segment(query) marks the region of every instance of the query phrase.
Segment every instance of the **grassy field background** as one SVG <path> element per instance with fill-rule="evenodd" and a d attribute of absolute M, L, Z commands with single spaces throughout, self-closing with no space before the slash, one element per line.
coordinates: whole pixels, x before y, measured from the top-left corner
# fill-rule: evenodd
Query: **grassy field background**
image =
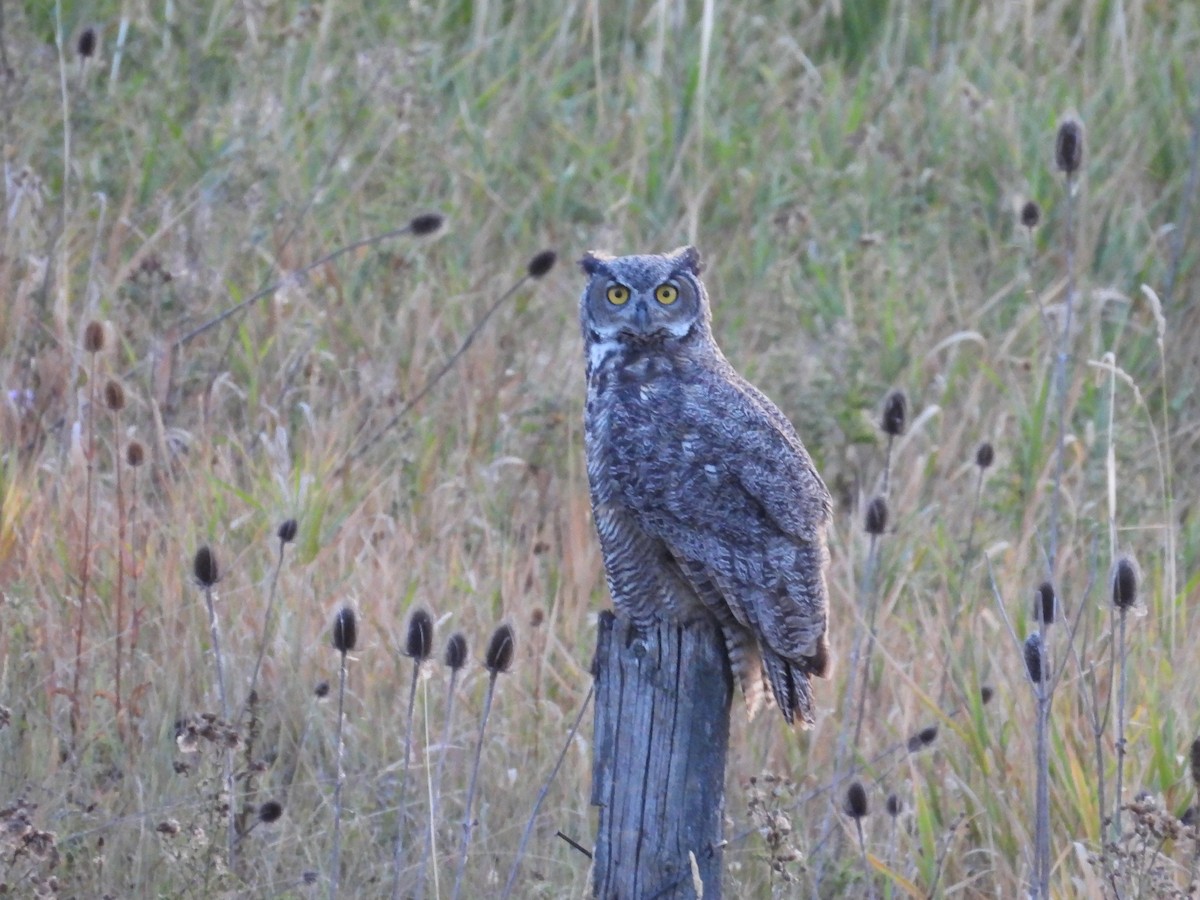
<path fill-rule="evenodd" d="M 1200 730 L 1197 528 L 1192 514 L 1200 420 L 1193 127 L 1200 98 L 1200 9 L 1189 3 L 1070 0 L 983 2 L 626 3 L 106 2 L 4 3 L 0 35 L 5 207 L 0 248 L 0 821 L 0 881 L 21 896 L 298 896 L 328 891 L 335 802 L 338 657 L 328 636 L 335 610 L 350 603 L 361 617 L 347 682 L 341 861 L 345 893 L 388 894 L 397 828 L 404 829 L 403 890 L 413 891 L 433 769 L 446 758 L 428 895 L 450 896 L 484 686 L 483 646 L 501 621 L 516 629 L 516 660 L 495 686 L 463 896 L 499 896 L 533 805 L 589 689 L 596 614 L 608 604 L 583 467 L 577 258 L 588 248 L 641 253 L 694 242 L 705 255 L 717 336 L 731 360 L 794 421 L 836 498 L 830 579 L 835 676 L 816 686 L 820 716 L 807 734 L 735 707 L 727 792 L 726 896 L 1017 896 L 1033 880 L 1035 702 L 1017 640 L 1034 630 L 1033 591 L 1051 577 L 1068 622 L 1049 633 L 1054 659 L 1067 661 L 1048 724 L 1054 895 L 1171 896 L 1193 882 L 1197 835 L 1176 821 L 1195 801 L 1190 745 Z M 554 832 L 591 846 L 590 719 L 586 716 L 537 820 L 515 896 L 586 895 L 589 861 Z M 222 666 L 232 708 L 244 704 L 276 575 L 278 596 L 252 715 L 237 718 L 237 809 L 249 809 L 230 872 L 221 800 L 224 732 L 199 717 L 220 711 L 205 597 L 192 575 L 202 545 L 216 553 Z M 1108 572 L 1119 552 L 1141 562 L 1140 613 L 1128 618 L 1126 802 L 1146 794 L 1102 859 L 1118 763 L 1115 709 L 1097 741 L 1092 722 L 1118 694 Z M 433 613 L 437 654 L 455 629 L 471 643 L 447 743 L 441 742 L 449 671 L 437 660 L 423 667 L 407 793 L 401 784 L 411 662 L 400 653 L 413 606 Z M 878 415 L 890 389 L 906 391 L 909 423 L 890 452 L 889 524 L 872 549 L 862 511 L 881 488 L 887 446 Z M 1055 131 L 1068 112 L 1084 122 L 1087 144 L 1069 226 L 1066 178 L 1055 167 Z M 438 373 L 542 248 L 558 250 L 560 265 L 504 302 L 421 401 L 382 430 Z M 855 708 L 853 651 L 873 616 L 877 632 L 858 742 L 845 738 Z M 447 217 L 438 235 L 388 238 L 300 272 L 329 253 L 432 211 Z M 867 787 L 868 887 L 854 822 L 842 812 L 847 777 Z M 1055 360 L 1066 346 L 1061 500 Z M 190 332 L 274 283 L 263 298 L 199 336 Z M 1076 281 L 1069 342 L 1060 342 L 1072 270 Z M 981 441 L 995 446 L 995 464 L 981 473 L 974 459 Z M 284 805 L 278 821 L 253 823 L 266 800 Z M 103 323 L 103 349 L 87 352 L 88 323 Z M 297 540 L 282 546 L 276 529 L 295 517 Z M 1028 200 L 1041 208 L 1035 229 L 1019 221 Z"/>

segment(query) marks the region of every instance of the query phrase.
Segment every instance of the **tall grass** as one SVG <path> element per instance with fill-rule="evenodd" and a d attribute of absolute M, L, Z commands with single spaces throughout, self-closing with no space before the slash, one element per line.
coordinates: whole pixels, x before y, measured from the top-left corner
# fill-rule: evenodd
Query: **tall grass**
<path fill-rule="evenodd" d="M 329 872 L 336 718 L 312 688 L 337 677 L 326 612 L 351 601 L 366 620 L 347 691 L 339 828 L 341 891 L 386 892 L 397 879 L 446 892 L 471 822 L 462 896 L 494 895 L 513 866 L 533 805 L 589 687 L 595 613 L 609 603 L 590 517 L 581 442 L 582 372 L 574 271 L 563 265 L 530 280 L 532 253 L 668 249 L 691 239 L 705 253 L 715 332 L 730 359 L 793 419 L 836 498 L 831 573 L 833 680 L 817 685 L 818 723 L 804 734 L 736 715 L 729 759 L 727 895 L 811 890 L 817 856 L 825 893 L 864 891 L 863 848 L 879 893 L 1020 895 L 1034 884 L 1037 719 L 1024 660 L 995 607 L 987 567 L 1016 635 L 1037 631 L 1028 590 L 1052 574 L 1065 621 L 1053 631 L 1057 692 L 1045 724 L 1051 892 L 1150 890 L 1189 878 L 1191 845 L 1146 843 L 1141 832 L 1192 805 L 1186 750 L 1195 733 L 1197 647 L 1198 531 L 1186 488 L 1197 479 L 1197 291 L 1193 117 L 1200 80 L 1200 13 L 1190 4 L 964 3 L 669 4 L 303 4 L 4 4 L 0 15 L 0 121 L 5 125 L 0 272 L 0 713 L 0 803 L 26 851 L 0 854 L 0 881 L 50 879 L 72 896 L 280 895 Z M 438 633 L 462 632 L 479 647 L 499 620 L 514 623 L 517 659 L 490 707 L 480 784 L 465 802 L 488 671 L 432 666 L 413 747 L 411 782 L 445 763 L 437 790 L 403 792 L 399 747 L 412 671 L 394 653 L 413 605 L 439 609 Z M 557 835 L 592 844 L 587 721 L 539 807 L 512 895 L 557 897 L 587 892 L 587 859 Z M 191 578 L 192 552 L 205 541 L 222 550 L 218 615 L 225 687 L 235 706 L 254 684 L 257 736 L 234 776 L 283 807 L 269 827 L 236 825 L 230 854 L 215 805 L 240 722 L 218 724 L 212 643 Z M 879 398 L 902 384 L 911 417 L 888 465 L 886 542 L 873 573 L 871 672 L 850 666 L 864 553 L 863 516 L 887 450 L 877 422 Z M 1111 564 L 1105 544 L 1139 560 L 1141 615 L 1126 616 L 1122 680 L 1108 605 L 1087 594 Z M 1063 109 L 1087 123 L 1088 148 L 1069 224 L 1053 139 Z M 904 804 L 850 824 L 838 811 L 851 780 Z M 851 764 L 837 773 L 838 700 L 855 677 L 851 716 L 864 709 Z M 119 374 L 125 404 L 106 420 L 98 389 Z M 80 335 L 95 320 L 108 338 L 102 354 L 88 355 Z M 936 745 L 907 753 L 907 737 L 937 723 Z M 442 229 L 417 239 L 414 215 L 444 213 Z M 986 439 L 995 449 L 982 492 L 975 448 Z M 1103 711 L 1125 684 L 1121 734 Z M 275 528 L 293 515 L 299 525 L 285 557 Z M 817 844 L 827 809 L 845 838 Z M 398 867 L 392 853 L 399 820 L 412 824 Z M 1074 286 L 1066 282 L 1065 233 L 1073 234 Z M 535 640 L 525 631 L 533 609 L 546 611 Z M 1041 208 L 1036 230 L 1022 223 L 1028 200 Z M 1070 345 L 1057 365 L 1070 297 Z M 141 467 L 119 470 L 136 440 Z M 770 843 L 751 823 L 770 816 Z"/>

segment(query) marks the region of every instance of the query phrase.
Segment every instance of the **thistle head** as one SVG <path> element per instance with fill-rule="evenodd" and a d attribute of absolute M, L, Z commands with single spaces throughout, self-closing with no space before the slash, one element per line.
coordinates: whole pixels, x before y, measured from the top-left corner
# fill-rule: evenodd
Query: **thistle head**
<path fill-rule="evenodd" d="M 409 621 L 404 651 L 404 655 L 413 659 L 418 665 L 429 658 L 432 653 L 433 639 L 433 619 L 424 608 L 418 607 L 412 611 Z"/>
<path fill-rule="evenodd" d="M 331 635 L 333 648 L 344 655 L 354 650 L 357 643 L 358 630 L 357 615 L 351 606 L 343 606 L 335 616 Z"/>
<path fill-rule="evenodd" d="M 485 667 L 494 676 L 508 671 L 511 666 L 515 651 L 515 635 L 511 625 L 503 624 L 494 631 L 487 648 L 485 656 Z"/>

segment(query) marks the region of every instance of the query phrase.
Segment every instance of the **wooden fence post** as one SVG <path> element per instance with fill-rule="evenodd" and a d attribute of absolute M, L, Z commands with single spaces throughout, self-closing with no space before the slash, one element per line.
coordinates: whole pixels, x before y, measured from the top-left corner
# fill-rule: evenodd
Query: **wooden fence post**
<path fill-rule="evenodd" d="M 602 900 L 679 900 L 698 897 L 689 853 L 693 854 L 704 900 L 717 900 L 721 897 L 723 793 L 733 686 L 722 635 L 714 623 L 704 618 L 686 626 L 663 623 L 643 630 L 607 611 L 600 615 L 595 670 L 596 683 L 592 804 L 600 808 L 594 859 L 594 895 Z"/>

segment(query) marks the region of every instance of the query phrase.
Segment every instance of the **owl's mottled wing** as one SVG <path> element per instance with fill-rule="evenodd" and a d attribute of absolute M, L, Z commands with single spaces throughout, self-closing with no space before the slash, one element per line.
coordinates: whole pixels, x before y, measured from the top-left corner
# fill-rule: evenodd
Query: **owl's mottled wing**
<path fill-rule="evenodd" d="M 765 397 L 733 373 L 700 373 L 668 390 L 643 387 L 646 402 L 625 410 L 612 425 L 623 432 L 623 503 L 644 531 L 662 541 L 705 603 L 712 606 L 713 585 L 737 621 L 757 635 L 769 671 L 774 654 L 803 673 L 825 674 L 827 605 L 824 569 L 827 555 L 824 532 L 830 513 L 830 497 L 790 424 Z M 648 459 L 638 449 L 656 447 L 657 458 Z"/>

